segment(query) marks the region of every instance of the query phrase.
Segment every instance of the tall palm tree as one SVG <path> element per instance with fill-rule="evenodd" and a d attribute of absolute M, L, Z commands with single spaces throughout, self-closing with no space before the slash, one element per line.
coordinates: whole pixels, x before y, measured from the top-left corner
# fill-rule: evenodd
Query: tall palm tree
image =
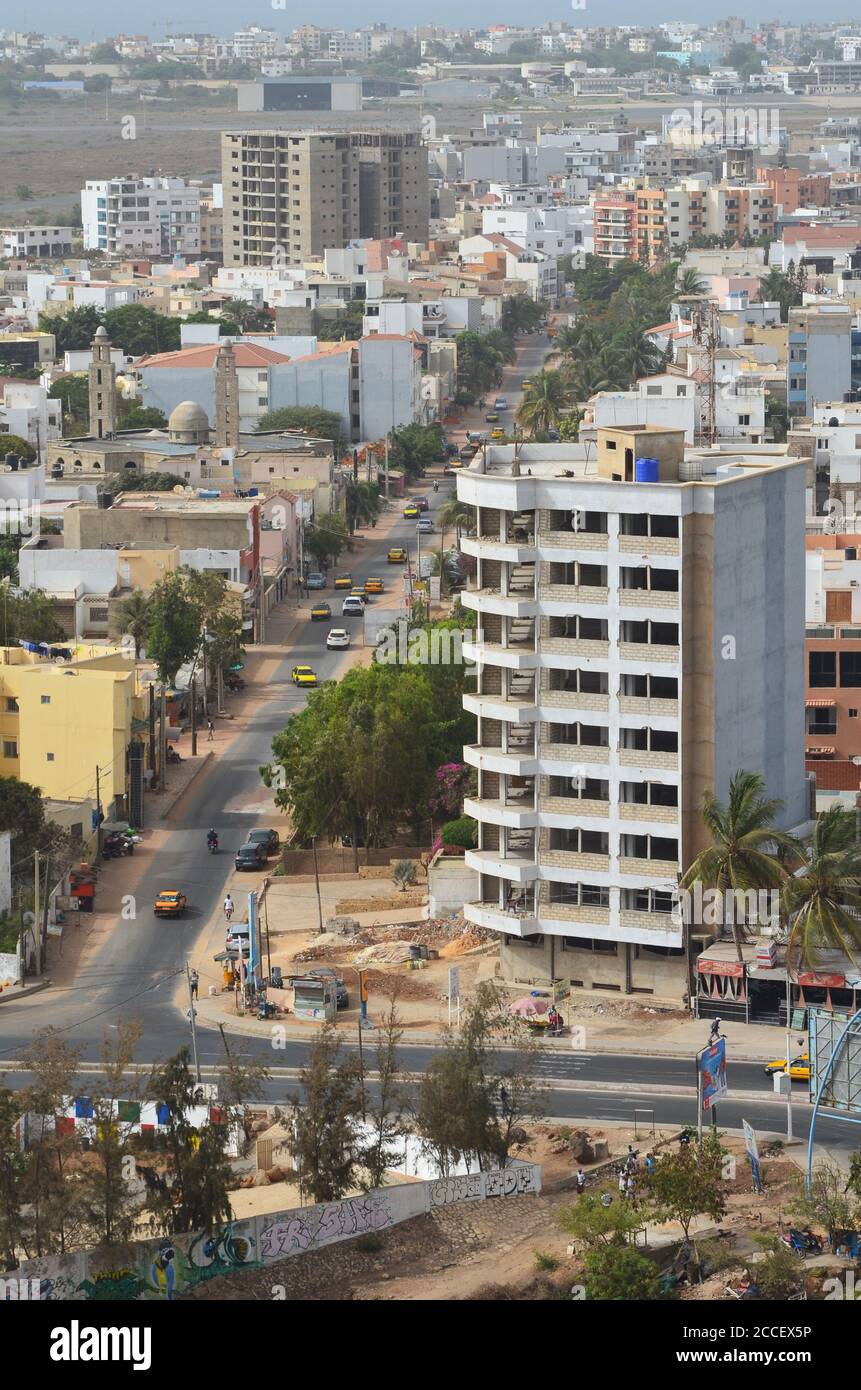
<path fill-rule="evenodd" d="M 854 962 L 861 949 L 861 920 L 851 909 L 861 909 L 861 846 L 856 840 L 856 813 L 836 804 L 817 816 L 811 841 L 805 856 L 804 871 L 788 878 L 783 886 L 781 897 L 782 912 L 787 926 L 787 964 L 816 967 L 818 955 L 824 950 L 838 950 Z"/>
<path fill-rule="evenodd" d="M 616 375 L 611 364 L 604 357 L 595 359 L 584 359 L 570 372 L 570 387 L 571 399 L 577 404 L 582 404 L 599 391 L 615 389 Z"/>
<path fill-rule="evenodd" d="M 735 773 L 730 782 L 728 802 L 724 804 L 710 792 L 705 793 L 700 806 L 701 817 L 713 843 L 696 857 L 680 881 L 680 888 L 689 889 L 698 881 L 705 889 L 755 891 L 780 887 L 787 881 L 788 871 L 777 855 L 778 850 L 797 856 L 800 847 L 794 837 L 775 828 L 774 822 L 782 807 L 781 801 L 766 797 L 764 779 L 758 774 L 742 770 Z M 744 923 L 738 922 L 738 912 L 724 913 L 730 918 L 738 959 L 743 960 Z"/>
<path fill-rule="evenodd" d="M 516 413 L 518 422 L 534 436 L 537 432 L 544 432 L 550 428 L 558 428 L 562 412 L 570 402 L 570 388 L 563 374 L 559 371 L 541 370 L 533 376 L 524 391 L 523 398 Z"/>
<path fill-rule="evenodd" d="M 676 292 L 682 295 L 699 295 L 705 293 L 707 287 L 694 267 L 685 267 L 678 275 L 676 282 Z"/>
<path fill-rule="evenodd" d="M 151 607 L 149 598 L 140 591 L 135 591 L 120 605 L 119 614 L 124 634 L 131 636 L 134 642 L 135 659 L 139 658 L 141 649 L 147 640 L 151 627 Z"/>

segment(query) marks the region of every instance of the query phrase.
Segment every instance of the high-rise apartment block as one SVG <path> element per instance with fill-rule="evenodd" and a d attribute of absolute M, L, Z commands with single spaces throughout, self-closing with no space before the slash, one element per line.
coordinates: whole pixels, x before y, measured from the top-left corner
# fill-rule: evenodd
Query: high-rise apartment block
<path fill-rule="evenodd" d="M 201 189 L 180 179 L 157 176 L 143 178 L 131 176 L 106 180 L 88 180 L 81 194 L 81 208 L 85 249 L 101 250 L 110 255 L 192 256 L 200 253 L 200 211 Z"/>
<path fill-rule="evenodd" d="M 222 135 L 222 168 L 224 191 L 224 265 L 297 264 L 358 237 L 381 238 L 402 235 L 408 240 L 427 240 L 429 199 L 426 150 L 417 131 L 338 131 L 330 129 L 229 132 Z"/>
<path fill-rule="evenodd" d="M 724 799 L 735 770 L 761 771 L 770 795 L 783 801 L 783 825 L 796 827 L 808 821 L 804 762 L 804 461 L 762 451 L 685 451 L 682 431 L 642 427 L 599 430 L 596 457 L 583 446 L 549 446 L 489 447 L 458 478 L 458 497 L 478 509 L 475 531 L 461 546 L 477 563 L 477 576 L 461 599 L 476 614 L 475 641 L 464 649 L 477 660 L 477 692 L 464 695 L 464 705 L 478 717 L 477 741 L 463 755 L 477 771 L 477 791 L 464 805 L 479 825 L 478 847 L 465 855 L 480 887 L 465 908 L 466 919 L 502 934 L 502 975 L 517 982 L 560 980 L 571 987 L 682 1000 L 694 990 L 696 938 L 716 935 L 708 926 L 685 929 L 673 897 L 680 876 L 707 842 L 698 807 L 708 788 Z"/>

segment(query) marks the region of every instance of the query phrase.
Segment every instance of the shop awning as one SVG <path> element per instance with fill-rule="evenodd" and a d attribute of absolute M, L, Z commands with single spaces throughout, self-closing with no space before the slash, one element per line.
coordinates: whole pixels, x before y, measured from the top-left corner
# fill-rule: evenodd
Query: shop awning
<path fill-rule="evenodd" d="M 832 708 L 836 706 L 836 702 L 834 699 L 822 698 L 809 698 L 805 700 L 805 708 Z"/>
<path fill-rule="evenodd" d="M 829 756 L 834 754 L 836 750 L 834 746 L 811 746 L 805 750 L 805 756 Z"/>

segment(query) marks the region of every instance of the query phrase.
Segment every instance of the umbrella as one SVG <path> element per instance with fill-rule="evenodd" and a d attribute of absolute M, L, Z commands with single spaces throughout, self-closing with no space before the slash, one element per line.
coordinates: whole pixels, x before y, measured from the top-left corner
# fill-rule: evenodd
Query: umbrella
<path fill-rule="evenodd" d="M 550 1004 L 549 1000 L 525 996 L 513 1002 L 510 1006 L 510 1012 L 519 1017 L 526 1018 L 544 1014 L 549 1010 Z"/>

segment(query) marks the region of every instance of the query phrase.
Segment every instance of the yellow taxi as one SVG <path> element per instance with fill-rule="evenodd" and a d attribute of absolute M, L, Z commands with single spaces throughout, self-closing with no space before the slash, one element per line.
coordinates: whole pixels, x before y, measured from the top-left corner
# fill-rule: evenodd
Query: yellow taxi
<path fill-rule="evenodd" d="M 316 673 L 310 666 L 304 665 L 297 665 L 292 670 L 292 680 L 295 685 L 300 686 L 316 686 L 318 683 L 318 678 Z"/>
<path fill-rule="evenodd" d="M 187 905 L 186 896 L 178 890 L 160 890 L 154 904 L 154 912 L 157 917 L 176 917 L 182 915 Z"/>
<path fill-rule="evenodd" d="M 365 581 L 364 590 L 366 594 L 379 594 L 384 592 L 384 581 L 380 578 L 370 577 Z"/>
<path fill-rule="evenodd" d="M 404 563 L 407 559 L 407 554 L 405 549 L 401 547 L 392 547 L 387 554 L 387 562 L 391 564 L 398 563 Z"/>
<path fill-rule="evenodd" d="M 791 1079 L 795 1081 L 810 1082 L 810 1061 L 809 1054 L 800 1054 L 790 1065 L 789 1072 Z M 786 1071 L 786 1058 L 771 1060 L 765 1067 L 765 1075 L 772 1075 Z"/>
<path fill-rule="evenodd" d="M 312 606 L 310 615 L 312 621 L 327 621 L 332 617 L 330 604 L 323 602 L 317 602 Z"/>
<path fill-rule="evenodd" d="M 406 519 L 411 519 L 418 518 L 420 514 L 420 510 L 418 506 L 411 504 L 404 507 L 402 515 Z"/>
<path fill-rule="evenodd" d="M 501 428 L 494 428 L 491 432 L 491 439 L 494 441 L 500 441 L 505 439 L 505 431 Z"/>
<path fill-rule="evenodd" d="M 353 580 L 351 574 L 343 574 L 336 576 L 334 582 L 334 588 L 337 590 L 351 589 L 353 585 Z"/>

